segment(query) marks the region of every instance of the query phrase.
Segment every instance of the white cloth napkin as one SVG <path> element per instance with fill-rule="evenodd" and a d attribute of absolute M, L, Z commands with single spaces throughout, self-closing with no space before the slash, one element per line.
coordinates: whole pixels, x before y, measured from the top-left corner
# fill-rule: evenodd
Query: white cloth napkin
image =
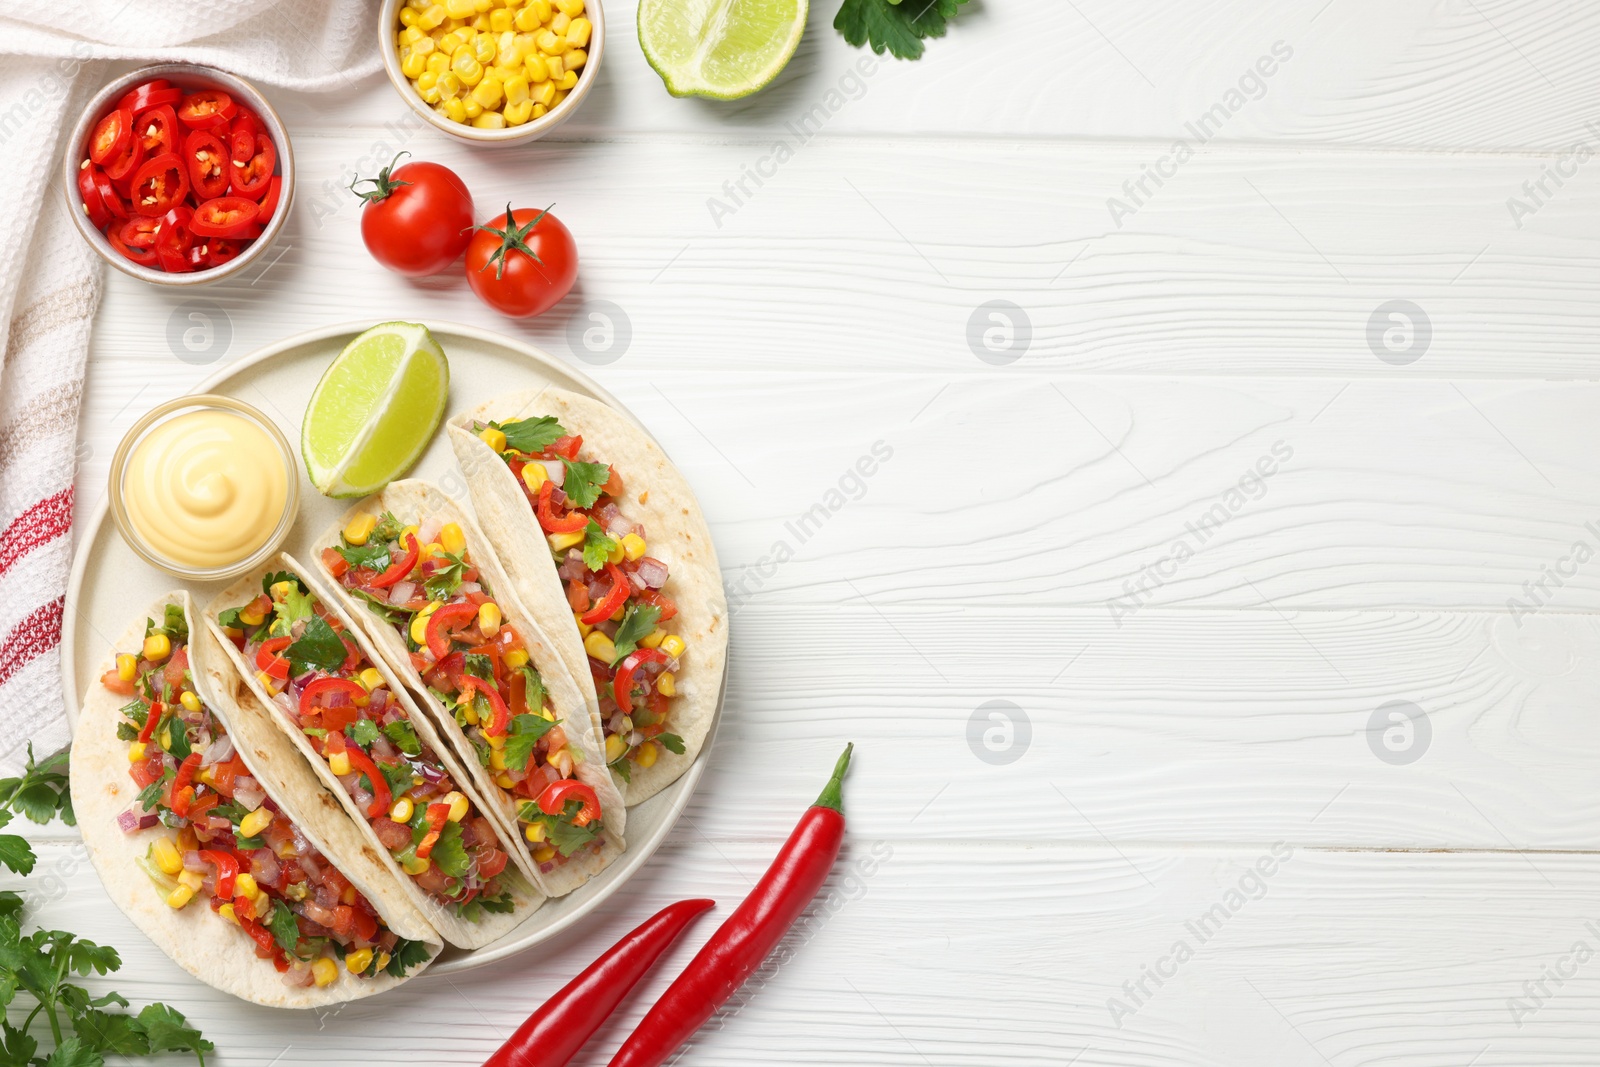
<path fill-rule="evenodd" d="M 77 419 L 92 321 L 100 299 L 103 267 L 68 219 L 55 175 L 65 133 L 112 70 L 113 61 L 183 61 L 215 66 L 263 83 L 303 91 L 335 91 L 375 72 L 382 65 L 376 37 L 377 0 L 33 0 L 0 14 L 0 205 L 0 344 L 0 774 L 16 772 L 31 741 L 41 757 L 69 740 L 58 660 L 65 587 L 69 568 Z"/>

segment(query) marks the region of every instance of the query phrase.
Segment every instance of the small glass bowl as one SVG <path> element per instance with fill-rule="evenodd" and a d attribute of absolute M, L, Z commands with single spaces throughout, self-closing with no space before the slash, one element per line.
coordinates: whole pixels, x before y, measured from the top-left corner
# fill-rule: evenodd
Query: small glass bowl
<path fill-rule="evenodd" d="M 181 396 L 153 408 L 135 423 L 123 437 L 111 460 L 108 485 L 108 498 L 115 525 L 126 544 L 141 558 L 153 566 L 182 579 L 198 582 L 214 582 L 234 578 L 261 565 L 278 552 L 289 535 L 298 514 L 300 473 L 295 453 L 280 429 L 257 408 L 231 397 L 213 394 Z M 286 492 L 284 509 L 272 533 L 262 545 L 248 556 L 232 563 L 212 568 L 194 568 L 165 557 L 146 542 L 132 522 L 126 508 L 123 490 L 128 462 L 135 448 L 152 428 L 174 416 L 200 410 L 222 410 L 242 416 L 262 429 L 278 449 L 286 475 Z"/>

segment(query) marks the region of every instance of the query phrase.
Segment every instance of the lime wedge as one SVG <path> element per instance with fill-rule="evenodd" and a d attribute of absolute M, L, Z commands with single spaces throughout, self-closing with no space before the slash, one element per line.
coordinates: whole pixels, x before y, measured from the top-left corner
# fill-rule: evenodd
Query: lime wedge
<path fill-rule="evenodd" d="M 727 100 L 748 96 L 769 84 L 790 60 L 804 32 L 808 7 L 807 0 L 641 0 L 638 10 L 638 34 L 644 54 L 674 96 L 694 95 Z"/>
<path fill-rule="evenodd" d="M 390 321 L 373 327 L 351 341 L 323 374 L 309 402 L 302 425 L 301 447 L 309 478 L 323 494 L 336 498 L 358 497 L 376 492 L 409 469 L 426 449 L 444 413 L 449 381 L 447 356 L 424 325 Z"/>

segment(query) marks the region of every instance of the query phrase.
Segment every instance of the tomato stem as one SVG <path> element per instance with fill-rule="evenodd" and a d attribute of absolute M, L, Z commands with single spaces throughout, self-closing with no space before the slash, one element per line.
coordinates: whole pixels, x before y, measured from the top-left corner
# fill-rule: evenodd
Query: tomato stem
<path fill-rule="evenodd" d="M 387 198 L 398 188 L 412 184 L 411 182 L 392 178 L 391 173 L 402 157 L 409 155 L 408 151 L 401 150 L 388 165 L 381 169 L 376 178 L 357 178 L 350 185 L 350 191 L 368 203 L 377 203 Z M 373 183 L 374 189 L 364 192 L 357 191 L 356 186 L 363 183 Z"/>
<path fill-rule="evenodd" d="M 486 269 L 490 263 L 496 264 L 496 280 L 502 279 L 506 253 L 514 250 L 522 252 L 542 266 L 544 261 L 526 244 L 526 238 L 551 210 L 553 203 L 542 211 L 525 226 L 518 227 L 510 202 L 506 208 L 504 229 L 496 229 L 487 225 L 474 226 L 473 230 L 481 230 L 501 237 L 501 247 L 495 250 L 479 270 Z"/>

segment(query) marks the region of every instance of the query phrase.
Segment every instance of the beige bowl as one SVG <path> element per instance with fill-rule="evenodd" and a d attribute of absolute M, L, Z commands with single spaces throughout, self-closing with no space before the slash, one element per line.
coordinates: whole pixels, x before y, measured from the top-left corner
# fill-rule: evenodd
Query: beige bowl
<path fill-rule="evenodd" d="M 584 101 L 596 81 L 604 50 L 605 28 L 602 0 L 585 0 L 585 14 L 593 26 L 585 63 L 575 86 L 557 106 L 545 115 L 520 126 L 497 130 L 482 129 L 452 121 L 439 115 L 421 98 L 400 69 L 400 59 L 395 37 L 401 28 L 398 17 L 405 0 L 383 0 L 378 19 L 378 43 L 389 80 L 408 106 L 432 126 L 458 139 L 473 143 L 503 145 L 526 143 L 545 136 L 566 121 Z"/>
<path fill-rule="evenodd" d="M 71 132 L 62 161 L 61 181 L 70 214 L 82 235 L 107 263 L 133 277 L 159 285 L 178 286 L 203 285 L 237 273 L 261 257 L 283 229 L 291 207 L 295 185 L 292 150 L 286 128 L 265 97 L 248 82 L 229 73 L 207 67 L 177 63 L 148 66 L 110 81 L 91 101 Z M 94 125 L 108 107 L 135 86 L 153 78 L 163 78 L 182 89 L 221 88 L 258 114 L 275 144 L 277 155 L 276 172 L 281 179 L 280 203 L 260 236 L 236 258 L 218 266 L 196 271 L 171 273 L 133 263 L 116 250 L 88 219 L 77 185 L 79 164 L 88 156 L 87 145 Z"/>

